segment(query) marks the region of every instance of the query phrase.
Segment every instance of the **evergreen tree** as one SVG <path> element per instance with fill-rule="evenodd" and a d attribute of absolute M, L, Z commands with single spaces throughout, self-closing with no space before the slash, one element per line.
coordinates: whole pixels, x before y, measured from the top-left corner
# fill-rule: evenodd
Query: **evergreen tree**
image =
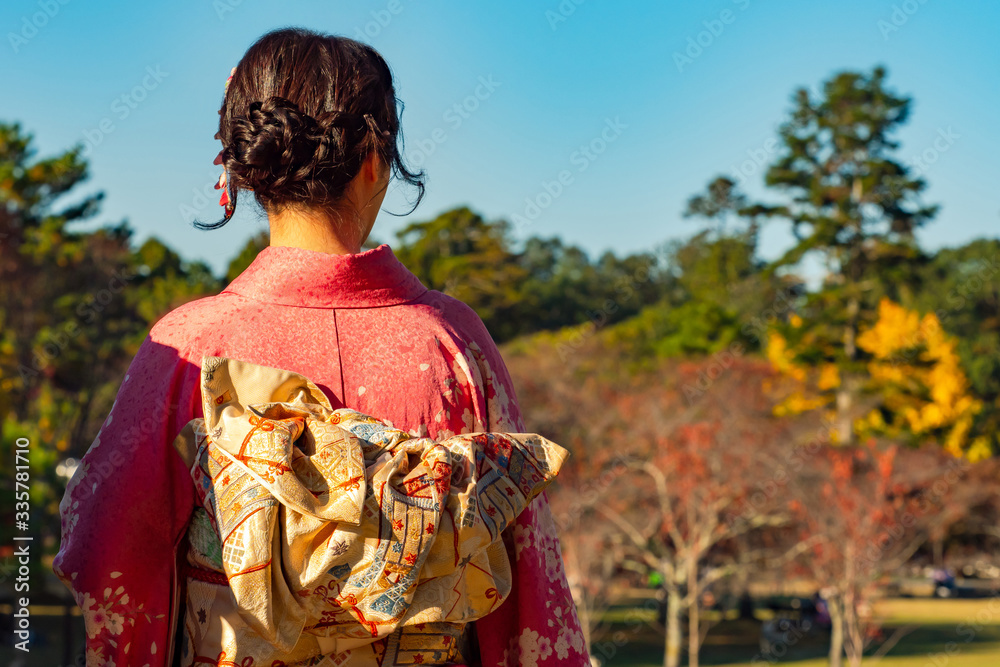
<path fill-rule="evenodd" d="M 912 99 L 892 92 L 886 85 L 886 69 L 877 66 L 871 73 L 840 72 L 824 83 L 821 96 L 815 97 L 806 89 L 797 90 L 790 116 L 780 128 L 781 152 L 766 174 L 766 186 L 786 199 L 783 203 L 756 207 L 764 216 L 788 221 L 796 242 L 770 269 L 796 266 L 810 254 L 822 259 L 828 274 L 821 289 L 810 296 L 802 311 L 808 323 L 795 329 L 797 337 L 810 336 L 812 341 L 805 353 L 815 362 L 832 362 L 841 370 L 836 391 L 837 431 L 840 442 L 851 442 L 856 399 L 864 370 L 864 356 L 856 343 L 861 324 L 876 319 L 879 296 L 888 291 L 891 298 L 900 298 L 893 290 L 906 283 L 890 277 L 920 257 L 913 232 L 934 217 L 937 207 L 924 205 L 919 196 L 926 184 L 893 155 L 899 145 L 892 136 L 908 119 Z"/>
<path fill-rule="evenodd" d="M 92 442 L 111 407 L 125 371 L 152 323 L 173 307 L 216 290 L 219 284 L 204 264 L 186 262 L 160 242 L 150 238 L 137 252 L 131 248 L 132 232 L 125 222 L 85 232 L 74 227 L 97 216 L 104 193 L 94 193 L 71 200 L 87 177 L 87 165 L 78 146 L 53 157 L 37 159 L 31 136 L 18 125 L 0 123 L 0 372 L 0 418 L 2 422 L 0 453 L 5 467 L 15 461 L 11 449 L 18 437 L 30 440 L 32 519 L 44 548 L 55 548 L 59 533 L 58 504 L 72 466 L 65 461 L 82 455 Z M 9 484 L 14 475 L 2 475 Z"/>

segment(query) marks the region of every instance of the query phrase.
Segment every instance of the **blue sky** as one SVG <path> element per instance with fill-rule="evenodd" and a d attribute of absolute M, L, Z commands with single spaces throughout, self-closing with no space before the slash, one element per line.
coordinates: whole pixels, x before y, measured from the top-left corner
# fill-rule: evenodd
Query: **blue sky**
<path fill-rule="evenodd" d="M 395 229 L 458 205 L 468 205 L 489 219 L 523 217 L 515 235 L 558 235 L 596 255 L 608 248 L 620 253 L 648 250 L 666 239 L 690 236 L 698 226 L 680 215 L 686 201 L 718 173 L 744 174 L 746 190 L 760 196 L 761 171 L 752 159 L 765 155 L 796 86 L 816 87 L 834 71 L 886 65 L 891 87 L 916 98 L 911 121 L 900 133 L 904 160 L 926 156 L 927 201 L 943 205 L 939 216 L 920 236 L 932 249 L 998 233 L 1000 226 L 1000 134 L 996 126 L 1000 104 L 1000 3 L 983 0 L 839 0 L 835 3 L 749 0 L 662 1 L 554 0 L 492 4 L 399 0 L 273 3 L 262 0 L 192 0 L 166 3 L 72 0 L 9 0 L 0 7 L 0 120 L 18 120 L 32 133 L 43 156 L 89 140 L 92 177 L 81 191 L 105 190 L 107 197 L 100 223 L 128 219 L 140 240 L 154 233 L 189 258 L 203 259 L 220 272 L 249 236 L 266 225 L 266 218 L 247 207 L 224 229 L 205 233 L 190 226 L 191 210 L 209 220 L 218 215 L 213 158 L 220 148 L 214 138 L 224 81 L 247 47 L 264 31 L 293 24 L 366 40 L 387 57 L 406 108 L 402 120 L 409 156 L 428 171 L 428 196 L 406 219 L 381 214 L 372 235 L 393 245 Z M 763 252 L 773 257 L 789 242 L 786 230 L 777 222 L 764 231 Z M 403 189 L 387 196 L 384 211 L 407 210 Z"/>

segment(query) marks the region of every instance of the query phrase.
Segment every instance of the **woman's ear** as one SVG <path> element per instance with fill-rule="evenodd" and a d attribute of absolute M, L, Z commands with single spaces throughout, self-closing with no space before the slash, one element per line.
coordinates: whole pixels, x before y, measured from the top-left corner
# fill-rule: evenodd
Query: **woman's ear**
<path fill-rule="evenodd" d="M 377 152 L 373 150 L 367 156 L 363 164 L 362 169 L 364 176 L 366 182 L 372 185 L 376 185 L 388 179 L 389 173 L 389 168 L 380 157 Z"/>
<path fill-rule="evenodd" d="M 370 151 L 365 158 L 362 167 L 365 183 L 373 185 L 379 181 L 380 171 L 380 167 L 376 151 Z"/>

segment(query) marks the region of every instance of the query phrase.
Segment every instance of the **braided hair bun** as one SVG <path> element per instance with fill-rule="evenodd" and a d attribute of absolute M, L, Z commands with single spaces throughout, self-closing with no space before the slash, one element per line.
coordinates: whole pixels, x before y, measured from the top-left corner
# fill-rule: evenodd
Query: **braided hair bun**
<path fill-rule="evenodd" d="M 240 190 L 252 191 L 258 203 L 270 214 L 292 206 L 336 211 L 349 183 L 354 179 L 368 155 L 374 151 L 394 176 L 418 188 L 414 209 L 424 194 L 423 172 L 413 173 L 401 162 L 402 143 L 396 99 L 391 72 L 382 57 L 369 46 L 344 37 L 324 35 L 301 29 L 284 29 L 265 34 L 246 53 L 235 69 L 220 111 L 219 138 L 224 146 L 220 157 L 227 172 L 227 185 L 234 207 Z M 231 213 L 215 224 L 198 224 L 203 228 L 218 228 L 229 221 Z"/>

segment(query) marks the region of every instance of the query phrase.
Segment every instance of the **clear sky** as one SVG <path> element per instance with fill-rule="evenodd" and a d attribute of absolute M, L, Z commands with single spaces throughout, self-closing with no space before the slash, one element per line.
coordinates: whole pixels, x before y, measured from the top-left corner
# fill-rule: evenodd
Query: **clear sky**
<path fill-rule="evenodd" d="M 680 217 L 686 200 L 718 173 L 745 174 L 747 191 L 759 195 L 761 171 L 751 159 L 765 152 L 797 86 L 816 87 L 836 70 L 887 66 L 890 86 L 915 98 L 912 119 L 899 135 L 905 160 L 926 155 L 927 201 L 943 205 L 940 215 L 920 236 L 931 249 L 997 234 L 1000 227 L 1000 46 L 1000 4 L 994 0 L 838 0 L 834 2 L 779 0 L 629 1 L 587 0 L 487 3 L 399 0 L 268 2 L 264 0 L 189 0 L 155 3 L 108 0 L 5 0 L 0 7 L 0 120 L 17 120 L 34 135 L 43 156 L 89 140 L 91 175 L 85 189 L 107 192 L 101 222 L 130 221 L 140 240 L 154 233 L 187 257 L 202 259 L 220 271 L 253 232 L 267 225 L 259 213 L 243 210 L 225 229 L 206 233 L 190 226 L 192 210 L 207 220 L 218 216 L 214 138 L 224 81 L 247 47 L 268 29 L 294 25 L 360 38 L 374 45 L 392 66 L 405 108 L 403 123 L 408 155 L 428 171 L 428 196 L 407 219 L 381 214 L 372 235 L 393 245 L 395 229 L 464 203 L 490 219 L 534 216 L 516 235 L 558 235 L 596 255 L 606 249 L 630 253 L 695 232 L 697 224 Z M 775 222 L 764 234 L 764 253 L 772 257 L 788 242 L 787 232 Z M 401 189 L 387 197 L 384 211 L 407 210 Z M 570 172 L 557 196 L 546 198 L 546 188 L 564 172 Z M 528 208 L 527 198 L 542 204 L 537 212 Z"/>

